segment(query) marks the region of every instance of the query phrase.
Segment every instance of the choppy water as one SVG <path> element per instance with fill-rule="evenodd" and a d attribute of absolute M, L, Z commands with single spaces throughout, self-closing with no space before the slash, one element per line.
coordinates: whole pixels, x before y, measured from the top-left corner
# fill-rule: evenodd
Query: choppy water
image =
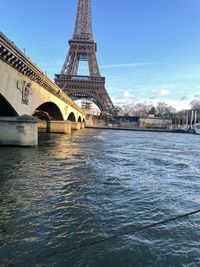
<path fill-rule="evenodd" d="M 89 247 L 67 252 L 70 247 L 104 238 L 125 229 L 134 229 L 145 224 L 152 223 L 180 214 L 200 208 L 200 137 L 193 135 L 100 130 L 85 130 L 69 135 L 40 135 L 40 146 L 36 148 L 18 148 L 0 147 L 0 266 L 60 266 L 80 266 L 110 267 L 145 266 L 200 266 L 200 215 L 194 216 L 140 232 L 134 235 L 128 235 Z"/>

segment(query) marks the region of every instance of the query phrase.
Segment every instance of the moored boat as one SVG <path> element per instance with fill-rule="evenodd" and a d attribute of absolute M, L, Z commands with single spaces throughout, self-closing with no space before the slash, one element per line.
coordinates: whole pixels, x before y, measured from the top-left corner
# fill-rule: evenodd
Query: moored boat
<path fill-rule="evenodd" d="M 195 134 L 199 134 L 200 136 L 200 123 L 196 123 L 194 126 L 194 130 Z"/>

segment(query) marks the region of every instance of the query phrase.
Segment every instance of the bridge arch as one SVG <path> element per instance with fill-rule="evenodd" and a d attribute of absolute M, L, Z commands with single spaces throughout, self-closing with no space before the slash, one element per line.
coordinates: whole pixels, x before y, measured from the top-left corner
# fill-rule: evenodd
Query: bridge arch
<path fill-rule="evenodd" d="M 67 120 L 71 121 L 72 122 L 76 122 L 76 118 L 74 113 L 72 112 L 71 112 L 68 117 Z"/>
<path fill-rule="evenodd" d="M 46 102 L 37 107 L 33 114 L 33 116 L 36 116 L 41 119 L 48 120 L 64 120 L 63 116 L 60 109 L 59 108 L 55 103 L 51 102 Z"/>
<path fill-rule="evenodd" d="M 18 113 L 16 111 L 8 101 L 4 98 L 2 94 L 0 94 L 0 116 L 5 116 L 9 117 L 18 116 Z"/>
<path fill-rule="evenodd" d="M 78 122 L 82 122 L 81 116 L 78 117 Z"/>
<path fill-rule="evenodd" d="M 38 119 L 42 120 L 46 120 L 47 121 L 51 120 L 51 118 L 48 112 L 47 112 L 40 110 L 35 110 L 34 114 L 32 115 L 39 118 Z"/>

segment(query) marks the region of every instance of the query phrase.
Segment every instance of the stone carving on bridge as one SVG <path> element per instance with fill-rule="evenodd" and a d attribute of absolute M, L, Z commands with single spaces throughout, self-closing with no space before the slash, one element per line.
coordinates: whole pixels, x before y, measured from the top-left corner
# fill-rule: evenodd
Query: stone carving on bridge
<path fill-rule="evenodd" d="M 28 105 L 29 101 L 29 98 L 32 93 L 31 83 L 30 82 L 22 81 L 17 81 L 17 89 L 19 89 L 21 91 L 22 95 L 22 104 Z"/>

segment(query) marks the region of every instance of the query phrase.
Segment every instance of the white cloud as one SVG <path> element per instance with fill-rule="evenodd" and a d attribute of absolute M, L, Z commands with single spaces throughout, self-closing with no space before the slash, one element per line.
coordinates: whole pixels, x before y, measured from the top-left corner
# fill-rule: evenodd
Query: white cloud
<path fill-rule="evenodd" d="M 185 109 L 189 109 L 190 107 L 190 101 L 186 100 L 178 100 L 166 99 L 168 100 L 164 101 L 165 103 L 173 107 L 178 111 L 185 110 Z"/>
<path fill-rule="evenodd" d="M 126 109 L 127 110 L 132 109 L 135 104 L 143 102 L 146 102 L 146 104 L 150 104 L 156 106 L 158 102 L 162 101 L 159 99 L 153 98 L 149 99 L 141 98 L 140 99 L 135 97 L 131 92 L 127 90 L 123 92 L 123 95 L 117 98 L 113 99 L 114 104 L 117 106 L 119 106 Z M 190 108 L 190 104 L 191 100 L 189 97 L 185 97 L 185 96 L 180 99 L 181 100 L 166 99 L 162 102 L 164 102 L 168 105 L 173 107 L 178 111 L 188 109 Z M 170 92 L 168 91 L 163 89 L 159 90 L 161 96 L 168 94 Z M 200 100 L 200 94 L 199 97 L 199 102 Z"/>
<path fill-rule="evenodd" d="M 133 62 L 131 63 L 126 63 L 112 64 L 108 64 L 100 65 L 100 68 L 117 68 L 132 67 L 140 67 L 145 66 L 160 65 L 164 65 L 168 63 L 151 62 Z"/>
<path fill-rule="evenodd" d="M 193 96 L 196 98 L 194 99 L 200 100 L 200 94 Z"/>
<path fill-rule="evenodd" d="M 197 106 L 196 107 L 198 106 L 199 108 L 200 104 L 200 94 L 196 95 L 195 94 L 194 98 L 190 103 L 191 107 L 195 108 L 193 107 Z"/>
<path fill-rule="evenodd" d="M 183 98 L 182 96 L 180 100 L 182 101 L 189 100 L 189 97 L 187 96 L 183 96 Z"/>
<path fill-rule="evenodd" d="M 167 90 L 163 88 L 164 89 L 157 90 L 159 91 L 154 91 L 151 98 L 153 99 L 154 98 L 163 97 L 169 95 L 170 91 Z"/>
<path fill-rule="evenodd" d="M 198 106 L 200 105 L 200 99 L 195 99 L 190 102 L 191 107 L 195 108 L 193 107 Z"/>
<path fill-rule="evenodd" d="M 123 95 L 114 99 L 113 100 L 114 104 L 121 107 L 126 106 L 133 106 L 135 104 L 136 100 L 135 96 L 128 91 L 127 90 L 123 92 Z"/>
<path fill-rule="evenodd" d="M 158 102 L 163 102 L 170 106 L 172 106 L 174 108 L 178 111 L 185 110 L 190 108 L 190 101 L 188 100 L 179 100 L 167 99 L 163 101 L 158 100 L 154 99 L 152 99 L 149 101 L 146 102 L 148 103 L 156 107 L 156 106 Z M 143 102 L 144 100 L 140 101 L 138 102 Z"/>

